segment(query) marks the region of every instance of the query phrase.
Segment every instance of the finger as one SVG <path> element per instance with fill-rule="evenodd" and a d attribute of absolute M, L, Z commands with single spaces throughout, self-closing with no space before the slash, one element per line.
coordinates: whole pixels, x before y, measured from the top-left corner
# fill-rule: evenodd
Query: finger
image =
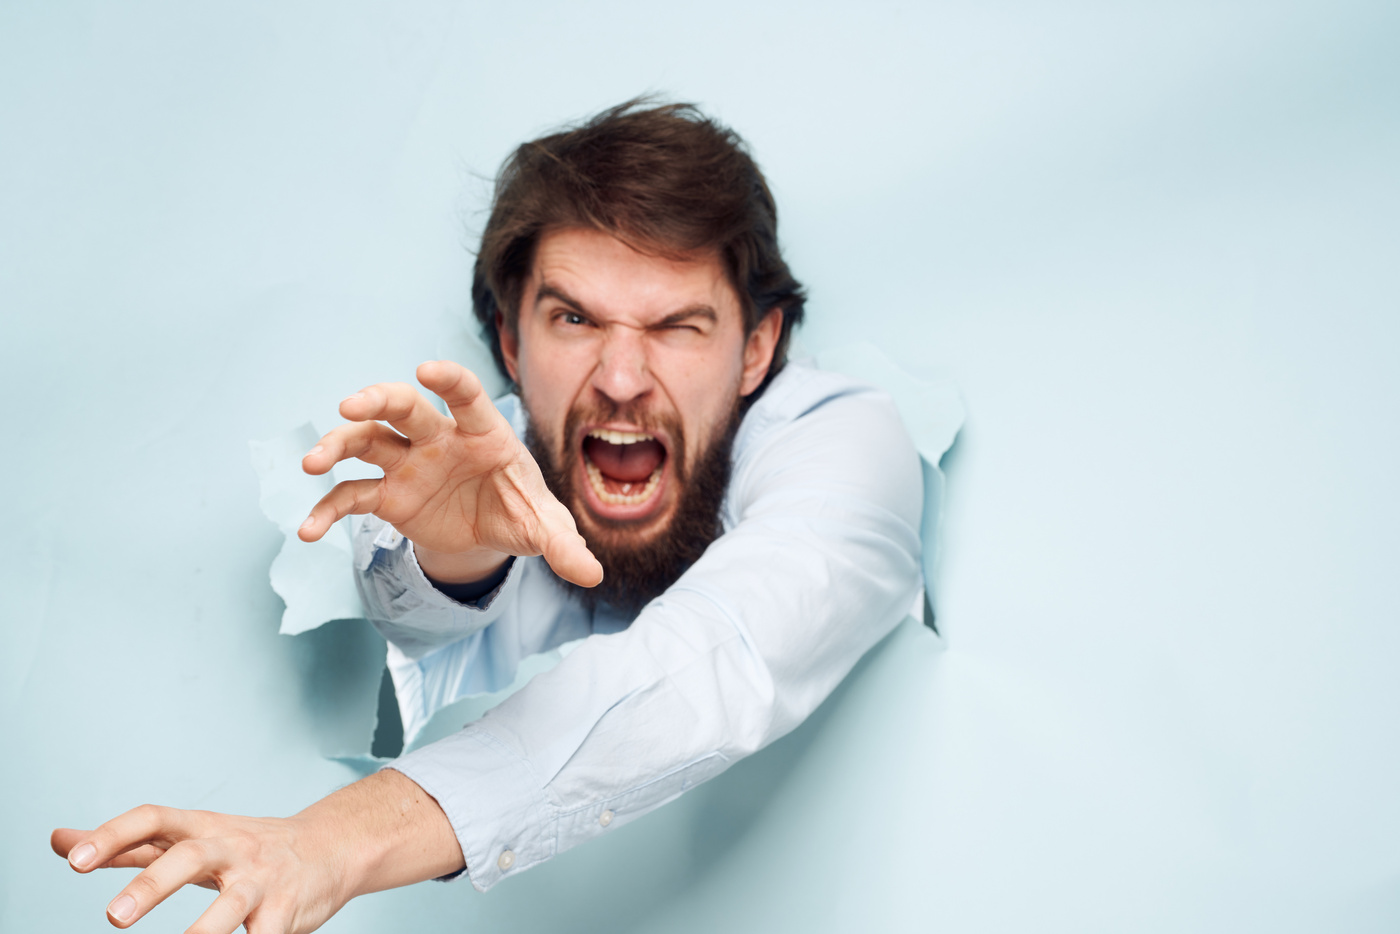
<path fill-rule="evenodd" d="M 230 934 L 245 922 L 261 901 L 260 893 L 249 883 L 235 883 L 221 893 L 209 907 L 186 932 L 186 934 Z"/>
<path fill-rule="evenodd" d="M 177 842 L 130 881 L 108 905 L 107 913 L 113 924 L 119 927 L 130 926 L 184 885 L 207 880 L 224 862 L 217 844 L 202 839 Z"/>
<path fill-rule="evenodd" d="M 166 849 L 153 844 L 144 844 L 115 856 L 99 868 L 139 868 L 144 869 L 167 851 Z"/>
<path fill-rule="evenodd" d="M 442 398 L 447 405 L 460 430 L 472 435 L 482 435 L 501 427 L 508 427 L 485 391 L 480 381 L 471 371 L 452 361 L 434 361 L 420 365 L 417 370 L 417 376 L 421 384 Z"/>
<path fill-rule="evenodd" d="M 152 860 L 164 852 L 164 848 L 151 844 L 137 844 L 100 865 L 92 868 L 144 868 Z M 90 831 L 66 828 L 58 828 L 51 833 L 51 847 L 56 854 L 66 858 L 78 841 L 89 835 Z"/>
<path fill-rule="evenodd" d="M 354 422 L 338 427 L 327 433 L 303 459 L 302 466 L 305 473 L 319 475 L 327 472 L 337 463 L 352 457 L 387 470 L 398 463 L 409 449 L 410 443 L 406 438 L 379 422 Z"/>
<path fill-rule="evenodd" d="M 313 507 L 308 517 L 298 530 L 299 537 L 306 542 L 313 542 L 321 538 L 335 522 L 347 515 L 370 513 L 379 506 L 383 495 L 383 482 L 380 478 L 340 482 Z"/>
<path fill-rule="evenodd" d="M 594 587 L 603 580 L 603 567 L 587 546 L 586 542 L 578 532 L 572 516 L 564 506 L 556 501 L 543 509 L 540 516 L 544 541 L 536 543 L 548 564 L 562 578 L 583 587 Z"/>
<path fill-rule="evenodd" d="M 412 442 L 421 442 L 430 438 L 449 424 L 447 419 L 420 393 L 406 383 L 381 383 L 366 388 L 342 401 L 339 414 L 351 421 L 386 421 Z"/>
<path fill-rule="evenodd" d="M 81 872 L 88 872 L 105 864 L 115 856 L 143 844 L 152 842 L 172 844 L 194 834 L 199 827 L 199 813 L 143 804 L 103 824 L 88 834 L 80 835 L 75 839 L 65 836 L 61 842 L 57 830 L 50 840 L 56 851 L 61 844 L 71 842 L 66 856 L 74 869 Z"/>

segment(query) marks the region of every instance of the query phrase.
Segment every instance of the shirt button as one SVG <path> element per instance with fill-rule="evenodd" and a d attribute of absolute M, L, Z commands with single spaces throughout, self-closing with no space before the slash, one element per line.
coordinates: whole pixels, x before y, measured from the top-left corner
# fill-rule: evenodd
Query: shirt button
<path fill-rule="evenodd" d="M 507 849 L 501 853 L 497 861 L 498 866 L 500 870 L 505 871 L 509 870 L 514 865 L 515 859 L 515 855 L 512 850 Z"/>
<path fill-rule="evenodd" d="M 599 824 L 604 827 L 609 826 L 615 816 L 613 810 L 606 810 L 599 816 Z"/>

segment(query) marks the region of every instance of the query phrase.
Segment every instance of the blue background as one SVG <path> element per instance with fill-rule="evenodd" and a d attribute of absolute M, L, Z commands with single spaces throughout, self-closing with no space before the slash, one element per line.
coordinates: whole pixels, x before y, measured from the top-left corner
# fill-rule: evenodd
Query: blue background
<path fill-rule="evenodd" d="M 951 372 L 967 397 L 970 418 L 951 456 L 938 592 L 947 650 L 912 623 L 898 630 L 797 733 L 652 816 L 478 896 L 468 885 L 423 885 L 352 902 L 326 930 L 618 931 L 1392 931 L 1400 926 L 1400 499 L 1395 478 L 1400 439 L 1400 8 L 1393 3 L 715 3 L 687 8 L 635 3 L 11 3 L 0 3 L 0 391 L 8 405 L 0 482 L 10 501 L 0 545 L 0 727 L 4 748 L 0 930 L 106 930 L 102 911 L 127 873 L 78 878 L 46 850 L 51 826 L 94 824 L 143 801 L 244 813 L 288 814 L 355 776 L 328 756 L 367 745 L 383 658 L 363 622 L 279 637 L 281 605 L 266 576 L 282 537 L 261 513 L 247 442 L 333 419 L 338 399 L 370 381 L 407 378 L 467 313 L 470 257 L 494 169 L 519 140 L 651 88 L 699 102 L 746 135 L 777 192 L 788 258 L 813 295 L 803 344 L 819 351 L 869 339 L 911 372 Z M 182 931 L 211 896 L 193 888 L 139 924 L 144 931 Z"/>

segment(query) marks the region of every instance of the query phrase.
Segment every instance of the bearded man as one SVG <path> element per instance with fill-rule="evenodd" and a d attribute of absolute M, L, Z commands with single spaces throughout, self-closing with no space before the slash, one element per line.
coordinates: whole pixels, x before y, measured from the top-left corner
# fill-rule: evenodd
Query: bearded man
<path fill-rule="evenodd" d="M 450 417 L 405 383 L 372 385 L 341 403 L 347 423 L 326 435 L 303 462 L 314 475 L 351 456 L 383 468 L 383 478 L 340 483 L 314 508 L 299 534 L 314 541 L 345 515 L 371 513 L 356 534 L 356 567 L 369 615 L 389 642 L 389 661 L 408 734 L 458 697 L 508 686 L 521 658 L 579 639 L 564 660 L 452 737 L 424 747 L 284 821 L 141 807 L 90 831 L 56 830 L 52 845 L 81 872 L 108 865 L 145 867 L 108 907 L 112 922 L 125 928 L 185 883 L 211 884 L 221 892 L 197 926 L 201 932 L 312 930 L 357 894 L 465 872 L 479 890 L 658 807 L 796 727 L 905 614 L 920 592 L 921 467 L 889 397 L 844 377 L 785 363 L 788 335 L 803 313 L 803 293 L 778 251 L 775 201 L 739 138 L 688 106 L 631 104 L 523 146 L 505 163 L 476 265 L 473 304 L 498 364 L 519 391 L 493 405 L 472 373 L 452 362 L 424 363 L 417 379 L 446 403 Z"/>

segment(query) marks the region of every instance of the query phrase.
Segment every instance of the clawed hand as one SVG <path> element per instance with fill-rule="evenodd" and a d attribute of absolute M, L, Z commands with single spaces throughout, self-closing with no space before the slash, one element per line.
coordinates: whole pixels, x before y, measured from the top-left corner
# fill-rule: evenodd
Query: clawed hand
<path fill-rule="evenodd" d="M 185 884 L 215 888 L 220 894 L 186 934 L 229 934 L 243 924 L 250 934 L 303 934 L 319 927 L 354 896 L 449 874 L 463 867 L 462 853 L 448 821 L 435 801 L 405 775 L 386 769 L 338 791 L 289 819 L 255 818 L 145 805 L 127 812 L 91 831 L 58 828 L 51 836 L 51 847 L 81 873 L 103 868 L 142 868 L 108 905 L 108 918 L 116 927 L 128 928 Z"/>
<path fill-rule="evenodd" d="M 341 482 L 315 506 L 298 534 L 305 541 L 317 541 L 334 522 L 350 514 L 375 513 L 412 541 L 425 571 L 438 580 L 457 582 L 485 578 L 509 556 L 542 555 L 560 577 L 586 587 L 602 580 L 602 569 L 579 534 L 570 512 L 550 493 L 534 460 L 487 396 L 476 376 L 456 363 L 441 361 L 422 364 L 416 373 L 421 384 L 445 400 L 452 417 L 441 415 L 423 395 L 403 382 L 370 386 L 341 402 L 340 413 L 351 422 L 328 433 L 304 459 L 303 468 L 310 474 L 324 474 L 340 461 L 352 457 L 382 468 L 383 478 Z"/>

